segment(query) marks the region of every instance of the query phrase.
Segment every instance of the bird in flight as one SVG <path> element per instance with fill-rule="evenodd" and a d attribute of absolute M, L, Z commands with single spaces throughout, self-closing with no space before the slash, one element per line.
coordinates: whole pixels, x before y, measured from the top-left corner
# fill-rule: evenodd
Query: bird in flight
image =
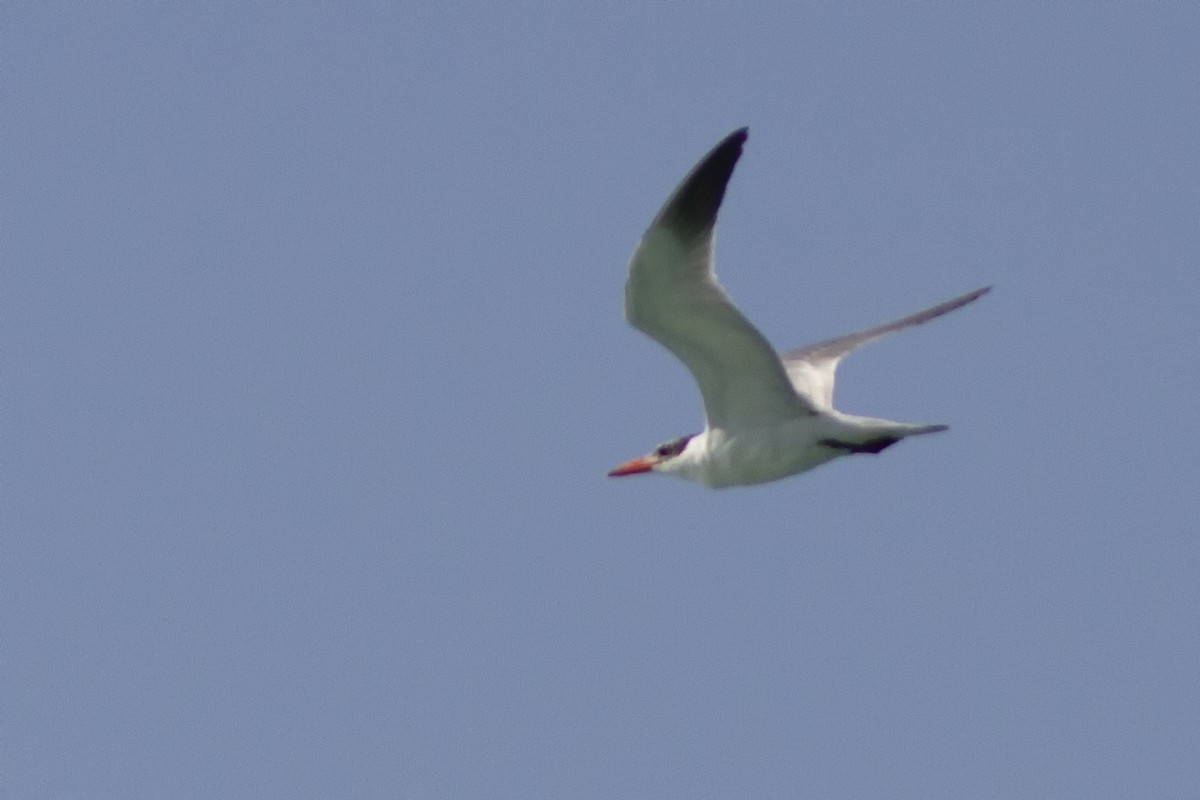
<path fill-rule="evenodd" d="M 664 346 L 687 366 L 701 391 L 705 416 L 704 432 L 674 438 L 608 472 L 610 478 L 653 472 L 678 476 L 714 488 L 764 483 L 809 470 L 840 456 L 865 453 L 876 454 L 905 438 L 947 430 L 947 425 L 905 423 L 841 413 L 832 407 L 835 370 L 841 359 L 864 344 L 935 318 L 971 303 L 990 290 L 988 286 L 894 321 L 779 355 L 732 301 L 716 280 L 713 256 L 714 228 L 724 192 L 749 134 L 744 127 L 727 136 L 698 163 L 668 199 L 636 247 L 630 263 L 624 298 L 625 315 L 629 323 Z"/>

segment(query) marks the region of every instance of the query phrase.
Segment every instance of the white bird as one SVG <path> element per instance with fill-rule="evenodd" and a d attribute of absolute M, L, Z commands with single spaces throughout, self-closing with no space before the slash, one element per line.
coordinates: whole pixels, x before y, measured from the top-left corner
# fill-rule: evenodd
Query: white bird
<path fill-rule="evenodd" d="M 635 248 L 625 289 L 625 316 L 632 325 L 667 348 L 688 366 L 701 392 L 705 415 L 704 432 L 675 438 L 607 473 L 613 477 L 652 472 L 671 474 L 715 488 L 768 482 L 814 468 L 844 454 L 878 453 L 906 437 L 948 430 L 942 424 L 910 424 L 841 413 L 831 406 L 835 371 L 840 360 L 858 347 L 892 333 L 927 321 L 970 303 L 990 290 L 989 286 L 895 321 L 778 355 L 766 339 L 736 307 L 716 280 L 713 262 L 714 227 L 725 190 L 748 135 L 745 127 L 729 135 L 701 160 L 669 198 Z"/>

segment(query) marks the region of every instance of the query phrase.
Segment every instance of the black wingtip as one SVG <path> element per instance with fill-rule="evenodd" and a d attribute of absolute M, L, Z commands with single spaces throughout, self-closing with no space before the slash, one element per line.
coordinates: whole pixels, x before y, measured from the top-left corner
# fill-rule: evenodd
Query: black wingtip
<path fill-rule="evenodd" d="M 698 234 L 713 228 L 728 183 L 748 137 L 748 128 L 744 127 L 731 133 L 706 154 L 686 177 L 661 211 L 656 223 L 667 226 L 683 234 Z"/>
<path fill-rule="evenodd" d="M 952 307 L 946 310 L 953 310 L 969 304 L 991 292 L 993 288 L 992 284 L 975 290 L 945 304 Z"/>

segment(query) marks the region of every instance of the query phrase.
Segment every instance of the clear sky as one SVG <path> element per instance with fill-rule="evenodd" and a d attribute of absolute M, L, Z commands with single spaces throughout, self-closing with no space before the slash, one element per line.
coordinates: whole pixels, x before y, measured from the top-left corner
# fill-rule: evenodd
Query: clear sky
<path fill-rule="evenodd" d="M 0 549 L 0 796 L 15 798 L 1195 798 L 1200 767 L 1200 9 L 1193 4 L 907 4 L 254 4 L 4 3 L 2 26 L 2 545 Z M 622 321 L 621 290 L 632 246 L 671 188 L 710 146 L 742 124 L 751 135 L 723 207 L 717 257 L 723 283 L 779 349 L 851 331 L 993 283 L 981 302 L 856 354 L 841 367 L 837 403 L 846 411 L 950 426 L 952 430 L 766 486 L 715 492 L 660 476 L 607 480 L 609 467 L 702 424 L 697 393 L 680 363 Z"/>

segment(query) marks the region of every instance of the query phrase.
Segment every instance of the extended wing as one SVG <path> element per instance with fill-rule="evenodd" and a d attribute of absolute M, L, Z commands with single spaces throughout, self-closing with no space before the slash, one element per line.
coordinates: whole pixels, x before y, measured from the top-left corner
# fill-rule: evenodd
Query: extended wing
<path fill-rule="evenodd" d="M 669 349 L 689 368 L 702 394 L 707 424 L 710 428 L 738 429 L 774 424 L 812 411 L 810 403 L 796 393 L 778 355 L 763 335 L 739 311 L 716 280 L 713 263 L 714 228 L 723 195 L 748 135 L 744 127 L 728 136 L 698 163 L 667 201 L 639 243 L 631 260 L 625 291 L 625 314 L 631 324 Z"/>
<path fill-rule="evenodd" d="M 860 346 L 901 330 L 923 323 L 966 305 L 990 291 L 991 287 L 985 287 L 954 299 L 891 322 L 809 346 L 787 352 L 781 357 L 794 388 L 818 408 L 831 409 L 836 367 L 842 358 Z"/>

